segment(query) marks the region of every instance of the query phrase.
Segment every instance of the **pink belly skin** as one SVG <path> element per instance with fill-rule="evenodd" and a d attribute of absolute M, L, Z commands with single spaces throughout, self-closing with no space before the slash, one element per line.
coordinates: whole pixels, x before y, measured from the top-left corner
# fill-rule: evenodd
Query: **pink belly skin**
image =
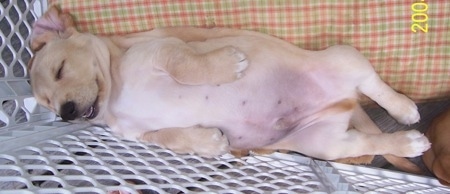
<path fill-rule="evenodd" d="M 261 78 L 257 71 L 243 79 L 232 83 L 212 86 L 188 86 L 179 84 L 169 78 L 165 79 L 160 79 L 156 82 L 145 84 L 148 88 L 145 93 L 136 94 L 136 88 L 130 87 L 124 87 L 121 99 L 134 99 L 121 102 L 122 106 L 117 111 L 121 118 L 128 120 L 126 128 L 130 129 L 155 130 L 172 127 L 187 127 L 197 125 L 201 125 L 205 127 L 219 127 L 227 136 L 233 149 L 248 149 L 261 147 L 275 142 L 302 126 L 296 126 L 304 118 L 316 112 L 334 102 L 353 96 L 350 90 L 341 87 L 333 82 L 313 73 L 303 74 L 277 69 L 271 75 Z M 127 114 L 126 109 L 141 110 Z M 333 79 L 329 75 L 327 79 Z"/>
<path fill-rule="evenodd" d="M 232 98 L 227 101 L 228 106 L 221 107 L 227 111 L 230 115 L 222 117 L 223 122 L 217 123 L 209 123 L 213 126 L 219 127 L 227 136 L 230 142 L 231 147 L 237 149 L 248 149 L 261 147 L 276 142 L 287 135 L 294 130 L 299 128 L 298 124 L 306 117 L 327 106 L 331 99 L 338 96 L 336 89 L 327 90 L 321 86 L 313 82 L 311 76 L 300 76 L 287 73 L 274 77 L 274 80 L 267 80 L 259 85 L 254 87 L 251 91 L 245 90 L 236 90 L 238 98 Z M 212 101 L 215 106 L 221 106 L 212 98 L 208 97 L 208 101 Z"/>
<path fill-rule="evenodd" d="M 239 48 L 250 56 L 250 65 L 243 78 L 230 83 L 218 85 L 206 85 L 192 86 L 179 84 L 166 74 L 149 73 L 151 69 L 144 71 L 139 68 L 141 64 L 130 64 L 135 66 L 126 68 L 127 72 L 122 72 L 124 77 L 137 77 L 143 79 L 126 79 L 116 99 L 111 101 L 112 112 L 116 118 L 122 118 L 117 121 L 120 129 L 134 130 L 140 132 L 175 127 L 188 127 L 198 125 L 206 127 L 216 127 L 220 129 L 227 135 L 233 149 L 248 149 L 261 147 L 272 143 L 284 137 L 294 130 L 299 130 L 303 126 L 297 126 L 302 120 L 335 102 L 348 98 L 356 98 L 356 84 L 345 83 L 346 77 L 345 72 L 336 73 L 329 65 L 323 65 L 331 62 L 320 54 L 313 54 L 308 51 L 294 52 L 280 48 L 276 50 L 255 48 L 243 46 Z M 277 56 L 285 54 L 290 57 Z M 146 61 L 151 59 L 141 59 Z"/>

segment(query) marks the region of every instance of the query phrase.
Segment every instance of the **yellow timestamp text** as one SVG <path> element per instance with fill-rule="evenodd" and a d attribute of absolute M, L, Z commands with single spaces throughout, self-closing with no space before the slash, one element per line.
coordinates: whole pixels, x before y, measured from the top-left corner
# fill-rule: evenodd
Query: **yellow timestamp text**
<path fill-rule="evenodd" d="M 428 9 L 428 5 L 424 0 L 420 0 L 420 2 L 413 3 L 411 6 L 411 9 L 413 13 L 411 17 L 412 21 L 411 30 L 416 33 L 416 32 L 420 32 L 427 33 L 428 31 L 428 17 L 427 13 Z"/>

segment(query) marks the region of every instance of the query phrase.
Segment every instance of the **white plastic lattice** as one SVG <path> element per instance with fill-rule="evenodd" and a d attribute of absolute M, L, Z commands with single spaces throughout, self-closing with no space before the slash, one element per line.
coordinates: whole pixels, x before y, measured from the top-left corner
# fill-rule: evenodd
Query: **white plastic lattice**
<path fill-rule="evenodd" d="M 412 175 L 373 168 L 347 165 L 333 163 L 333 167 L 337 169 L 342 176 L 344 176 L 347 181 L 352 184 L 355 189 L 360 192 L 368 192 L 392 194 L 393 193 L 406 193 L 429 194 L 437 194 L 450 193 L 450 188 L 441 185 L 437 180 L 426 177 L 416 176 Z"/>
<path fill-rule="evenodd" d="M 137 142 L 121 140 L 102 128 L 96 127 L 89 127 L 83 130 L 79 130 L 30 145 L 0 155 L 0 168 L 9 176 L 0 176 L 0 185 L 6 190 L 25 190 L 40 193 L 71 192 L 84 192 L 103 193 L 107 191 L 119 190 L 133 192 L 137 190 L 142 192 L 171 193 L 207 192 L 220 193 L 298 193 L 344 191 L 354 190 L 336 172 L 323 172 L 324 166 L 309 158 L 297 157 L 296 161 L 292 161 L 264 156 L 258 156 L 239 158 L 230 157 L 214 158 L 202 158 L 195 155 L 180 155 L 153 145 L 148 145 Z"/>
<path fill-rule="evenodd" d="M 226 156 L 218 158 L 203 158 L 193 155 L 180 155 L 153 145 L 123 140 L 113 135 L 105 129 L 84 124 L 73 124 L 57 121 L 55 115 L 39 106 L 32 96 L 26 73 L 26 63 L 32 55 L 27 45 L 31 24 L 46 9 L 46 0 L 3 0 L 0 7 L 1 52 L 0 65 L 0 129 L 0 193 L 106 193 L 119 190 L 131 193 L 214 193 L 396 193 L 450 193 L 450 189 L 439 184 L 435 179 L 371 168 L 345 165 L 326 162 L 295 155 L 275 154 L 268 156 L 252 156 L 241 158 Z"/>
<path fill-rule="evenodd" d="M 54 120 L 55 116 L 47 110 L 37 105 L 36 101 L 32 96 L 30 86 L 27 79 L 26 66 L 28 61 L 32 55 L 31 51 L 28 47 L 29 36 L 31 33 L 31 25 L 37 18 L 36 11 L 41 14 L 46 5 L 45 1 L 27 0 L 14 1 L 12 0 L 1 1 L 0 12 L 0 38 L 1 42 L 0 49 L 1 53 L 0 62 L 0 135 L 3 139 L 8 136 L 12 137 L 14 132 L 10 129 L 17 126 L 21 126 L 37 122 Z"/>
<path fill-rule="evenodd" d="M 204 158 L 194 155 L 180 155 L 153 145 L 149 145 L 137 142 L 123 140 L 113 135 L 104 128 L 72 124 L 53 128 L 62 134 L 33 143 L 25 144 L 21 147 L 13 150 L 0 152 L 0 188 L 5 192 L 16 193 L 20 191 L 36 193 L 105 193 L 118 190 L 134 193 L 138 191 L 145 193 L 190 193 L 194 192 L 221 193 L 369 193 L 450 193 L 450 189 L 440 185 L 436 180 L 425 177 L 417 176 L 377 169 L 324 162 L 296 155 L 276 154 L 265 156 L 252 156 L 241 158 L 226 156 L 218 158 Z M 0 144 L 4 145 L 25 138 L 20 138 L 16 140 L 10 140 Z"/>

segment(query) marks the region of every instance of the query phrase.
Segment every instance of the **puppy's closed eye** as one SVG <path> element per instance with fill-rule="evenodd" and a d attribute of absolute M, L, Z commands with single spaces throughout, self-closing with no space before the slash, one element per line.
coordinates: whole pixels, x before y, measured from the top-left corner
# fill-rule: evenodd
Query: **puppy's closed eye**
<path fill-rule="evenodd" d="M 65 63 L 65 61 L 63 61 L 60 66 L 58 70 L 55 75 L 55 80 L 57 81 L 61 79 L 63 74 L 63 70 Z"/>

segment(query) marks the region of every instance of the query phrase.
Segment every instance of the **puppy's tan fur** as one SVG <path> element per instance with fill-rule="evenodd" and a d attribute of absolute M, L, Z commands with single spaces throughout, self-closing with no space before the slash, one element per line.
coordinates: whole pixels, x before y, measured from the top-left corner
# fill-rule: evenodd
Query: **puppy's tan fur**
<path fill-rule="evenodd" d="M 425 134 L 429 139 L 432 144 L 430 149 L 424 153 L 422 157 L 424 162 L 427 167 L 438 179 L 441 184 L 445 185 L 450 186 L 450 109 L 449 109 L 434 119 L 431 125 L 428 129 Z"/>
<path fill-rule="evenodd" d="M 31 43 L 36 54 L 29 68 L 32 88 L 38 102 L 68 120 L 84 120 L 109 126 L 113 132 L 128 139 L 152 142 L 180 153 L 195 153 L 204 156 L 215 156 L 234 150 L 292 150 L 314 157 L 329 160 L 366 155 L 387 154 L 403 157 L 416 157 L 429 148 L 428 140 L 415 130 L 384 134 L 375 126 L 366 127 L 363 123 L 367 121 L 357 102 L 359 92 L 365 94 L 383 107 L 400 122 L 408 124 L 417 122 L 420 117 L 414 103 L 405 96 L 394 91 L 379 78 L 369 62 L 355 49 L 349 46 L 334 46 L 322 51 L 307 51 L 271 36 L 255 32 L 231 29 L 167 28 L 122 36 L 102 37 L 76 31 L 69 16 L 52 7 L 35 25 Z"/>

